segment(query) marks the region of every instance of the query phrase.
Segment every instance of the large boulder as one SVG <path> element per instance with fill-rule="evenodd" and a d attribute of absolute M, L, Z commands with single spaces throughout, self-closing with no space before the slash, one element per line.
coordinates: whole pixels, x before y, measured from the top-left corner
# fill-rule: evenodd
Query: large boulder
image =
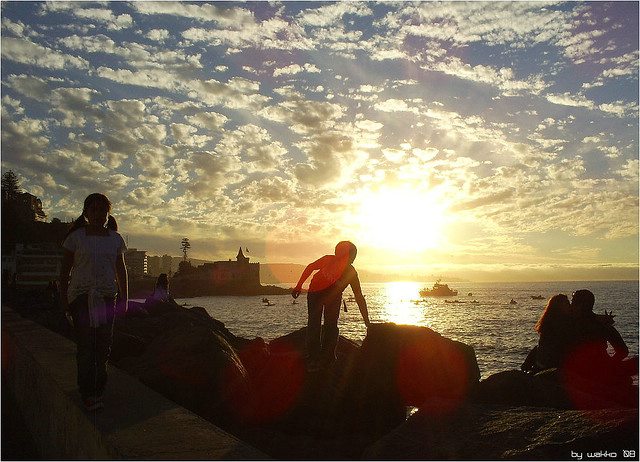
<path fill-rule="evenodd" d="M 234 419 L 229 403 L 234 402 L 236 395 L 247 395 L 247 373 L 234 349 L 223 336 L 206 326 L 196 324 L 192 325 L 182 324 L 155 338 L 141 355 L 125 357 L 119 361 L 117 365 L 153 389 L 186 408 L 216 422 L 228 422 Z"/>
<path fill-rule="evenodd" d="M 347 412 L 349 424 L 377 433 L 383 433 L 405 421 L 407 406 L 425 408 L 436 415 L 453 412 L 466 401 L 477 385 L 480 375 L 474 350 L 465 344 L 445 338 L 430 328 L 389 323 L 370 325 L 351 372 L 345 393 L 344 407 Z"/>
<path fill-rule="evenodd" d="M 128 316 L 117 320 L 114 332 L 112 359 L 115 365 L 125 370 L 161 394 L 204 417 L 219 423 L 233 423 L 237 420 L 235 405 L 242 397 L 251 396 L 248 374 L 238 353 L 239 349 L 251 342 L 235 336 L 220 322 L 211 318 L 204 309 L 196 308 L 188 309 L 175 305 L 166 304 L 150 311 L 146 316 Z"/>
<path fill-rule="evenodd" d="M 335 427 L 336 423 L 332 412 L 337 407 L 340 378 L 358 351 L 358 344 L 341 336 L 338 340 L 337 353 L 337 361 L 330 367 L 322 371 L 308 373 L 304 359 L 306 352 L 306 328 L 302 328 L 266 343 L 258 338 L 238 348 L 238 353 L 247 371 L 250 385 L 250 396 L 246 397 L 238 408 L 247 424 L 255 425 L 278 424 L 292 431 L 299 431 L 300 428 Z"/>
<path fill-rule="evenodd" d="M 587 454 L 608 451 L 609 455 L 602 457 L 620 460 L 632 450 L 636 459 L 638 452 L 638 409 L 614 409 L 595 411 L 559 410 L 525 407 L 498 407 L 487 405 L 467 404 L 451 414 L 435 419 L 430 414 L 420 411 L 411 417 L 406 422 L 372 445 L 364 452 L 363 458 L 367 460 L 387 460 L 391 459 L 418 460 L 574 460 L 588 459 Z M 611 456 L 614 451 L 618 456 Z"/>

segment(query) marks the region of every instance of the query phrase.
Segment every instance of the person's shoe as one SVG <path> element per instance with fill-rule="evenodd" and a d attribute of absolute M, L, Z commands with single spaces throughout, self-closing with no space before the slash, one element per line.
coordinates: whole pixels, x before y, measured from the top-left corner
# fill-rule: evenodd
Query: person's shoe
<path fill-rule="evenodd" d="M 104 404 L 101 396 L 99 397 L 89 397 L 84 399 L 83 402 L 84 406 L 87 411 L 95 411 L 104 408 Z"/>

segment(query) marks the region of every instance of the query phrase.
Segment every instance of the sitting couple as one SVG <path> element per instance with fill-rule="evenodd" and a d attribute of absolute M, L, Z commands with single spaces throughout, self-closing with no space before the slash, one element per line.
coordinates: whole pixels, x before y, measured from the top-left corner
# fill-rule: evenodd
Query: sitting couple
<path fill-rule="evenodd" d="M 626 359 L 630 351 L 619 333 L 613 326 L 613 314 L 598 315 L 593 312 L 595 297 L 589 290 L 579 290 L 574 293 L 570 303 L 567 296 L 563 294 L 552 296 L 534 329 L 539 333 L 538 345 L 530 352 L 521 368 L 525 372 L 536 373 L 543 370 L 556 368 L 564 373 L 590 380 L 613 382 L 629 381 L 630 376 L 638 374 L 638 357 Z M 613 356 L 609 355 L 607 343 L 613 348 Z"/>

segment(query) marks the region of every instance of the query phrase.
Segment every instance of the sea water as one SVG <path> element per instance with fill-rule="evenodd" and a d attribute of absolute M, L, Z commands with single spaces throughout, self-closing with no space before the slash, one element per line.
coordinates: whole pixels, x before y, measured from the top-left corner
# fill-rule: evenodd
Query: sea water
<path fill-rule="evenodd" d="M 533 329 L 550 297 L 561 292 L 570 296 L 573 291 L 585 288 L 591 290 L 596 298 L 595 313 L 613 310 L 616 327 L 629 347 L 631 355 L 638 354 L 639 295 L 637 281 L 582 281 L 578 282 L 514 283 L 450 283 L 450 287 L 458 292 L 458 296 L 421 298 L 418 290 L 431 285 L 412 282 L 366 283 L 362 285 L 372 322 L 390 322 L 428 327 L 449 338 L 463 342 L 474 347 L 483 378 L 500 371 L 519 368 L 529 351 L 537 342 L 537 334 Z M 177 303 L 204 307 L 211 316 L 220 321 L 235 335 L 249 339 L 261 337 L 268 341 L 305 326 L 307 317 L 306 295 L 302 294 L 294 305 L 291 295 L 278 295 L 266 296 L 273 305 L 267 307 L 262 301 L 263 296 L 222 296 L 176 299 Z M 341 311 L 339 323 L 340 335 L 360 343 L 367 333 L 356 303 L 347 301 L 347 312 Z M 345 301 L 352 295 L 348 287 L 344 294 Z M 532 299 L 541 294 L 543 299 Z M 511 298 L 518 303 L 511 304 Z"/>

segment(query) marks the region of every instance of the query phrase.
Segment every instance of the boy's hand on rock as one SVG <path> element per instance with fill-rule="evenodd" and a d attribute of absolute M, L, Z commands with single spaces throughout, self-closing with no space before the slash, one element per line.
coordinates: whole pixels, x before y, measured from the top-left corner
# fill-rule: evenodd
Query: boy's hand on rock
<path fill-rule="evenodd" d="M 301 292 L 301 289 L 297 288 L 294 288 L 291 293 L 292 297 L 295 299 L 297 299 Z"/>

